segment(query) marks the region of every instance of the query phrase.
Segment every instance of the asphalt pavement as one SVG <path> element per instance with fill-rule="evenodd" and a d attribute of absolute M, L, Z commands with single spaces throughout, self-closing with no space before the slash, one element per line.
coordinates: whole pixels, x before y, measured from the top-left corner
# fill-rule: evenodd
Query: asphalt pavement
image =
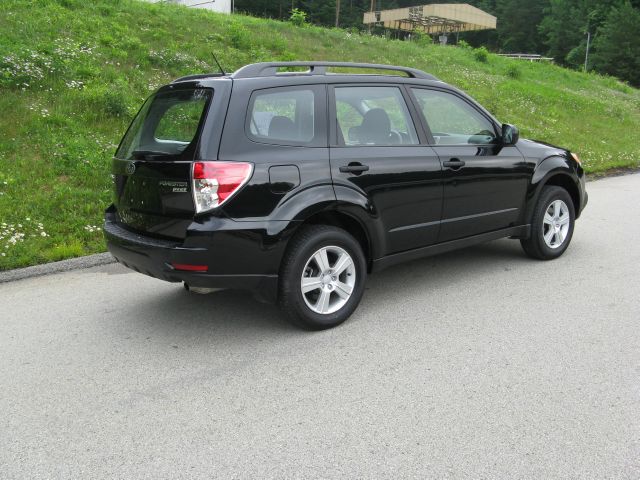
<path fill-rule="evenodd" d="M 526 478 L 640 479 L 640 173 L 588 183 L 590 203 L 576 227 L 572 245 L 563 257 L 548 263 L 525 258 L 517 241 L 504 240 L 403 265 L 370 277 L 362 304 L 351 319 L 338 329 L 316 333 L 299 331 L 284 321 L 276 307 L 256 303 L 248 293 L 225 291 L 200 296 L 113 264 L 0 284 L 0 479 L 199 478 Z"/>

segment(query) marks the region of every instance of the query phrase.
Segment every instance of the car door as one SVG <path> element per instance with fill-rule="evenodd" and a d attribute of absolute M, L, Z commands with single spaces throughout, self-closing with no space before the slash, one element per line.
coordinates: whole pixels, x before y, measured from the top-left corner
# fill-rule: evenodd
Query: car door
<path fill-rule="evenodd" d="M 437 154 L 428 146 L 424 132 L 414 126 L 418 116 L 408 98 L 408 93 L 402 86 L 385 84 L 351 84 L 330 86 L 330 101 L 331 115 L 335 122 L 331 127 L 335 136 L 330 149 L 330 157 L 332 177 L 337 195 L 342 187 L 354 189 L 366 197 L 368 210 L 382 228 L 386 245 L 383 249 L 383 255 L 412 249 L 435 243 L 437 239 L 442 205 L 441 167 Z"/>
<path fill-rule="evenodd" d="M 427 134 L 431 139 L 433 148 L 439 156 L 443 169 L 444 201 L 438 243 L 510 227 L 518 223 L 522 213 L 530 173 L 519 150 L 514 146 L 503 146 L 500 140 L 495 122 L 468 99 L 452 91 L 433 88 L 411 87 L 417 108 L 426 124 Z"/>

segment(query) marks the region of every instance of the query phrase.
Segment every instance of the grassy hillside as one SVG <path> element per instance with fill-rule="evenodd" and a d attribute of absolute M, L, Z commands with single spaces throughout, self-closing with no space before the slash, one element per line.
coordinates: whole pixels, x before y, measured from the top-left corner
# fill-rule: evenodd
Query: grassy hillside
<path fill-rule="evenodd" d="M 251 62 L 270 60 L 319 59 L 400 64 L 424 69 L 469 92 L 503 121 L 519 125 L 524 136 L 567 146 L 581 155 L 590 173 L 612 168 L 639 165 L 640 92 L 610 78 L 574 72 L 553 66 L 522 63 L 464 48 L 404 42 L 314 27 L 296 28 L 289 24 L 238 16 L 231 17 L 169 5 L 155 5 L 128 0 L 3 0 L 0 4 L 0 248 L 0 270 L 104 250 L 100 227 L 102 212 L 110 200 L 109 160 L 125 128 L 147 94 L 178 75 L 211 71 L 211 52 L 215 52 L 229 71 Z"/>

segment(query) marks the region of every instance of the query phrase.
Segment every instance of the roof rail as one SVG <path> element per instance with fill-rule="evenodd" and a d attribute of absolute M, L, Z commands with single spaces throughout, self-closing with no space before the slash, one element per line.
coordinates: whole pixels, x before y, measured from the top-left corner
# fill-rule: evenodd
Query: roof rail
<path fill-rule="evenodd" d="M 390 65 L 361 63 L 312 61 L 308 62 L 300 61 L 292 62 L 272 62 L 256 63 L 244 66 L 232 74 L 232 78 L 248 78 L 270 76 L 278 75 L 278 68 L 297 67 L 308 67 L 308 72 L 282 72 L 282 74 L 297 75 L 327 75 L 327 68 L 333 67 L 361 69 L 370 69 L 403 72 L 412 78 L 432 80 L 438 80 L 434 76 L 418 69 Z"/>
<path fill-rule="evenodd" d="M 195 74 L 183 76 L 176 79 L 171 82 L 171 83 L 175 83 L 183 81 L 194 80 L 215 77 L 220 77 L 224 75 L 221 73 L 206 73 L 204 74 Z"/>

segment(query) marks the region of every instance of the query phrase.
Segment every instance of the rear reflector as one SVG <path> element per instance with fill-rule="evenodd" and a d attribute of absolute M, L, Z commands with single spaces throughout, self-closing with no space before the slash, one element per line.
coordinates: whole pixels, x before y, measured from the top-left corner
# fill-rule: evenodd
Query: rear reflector
<path fill-rule="evenodd" d="M 171 263 L 172 267 L 176 270 L 187 271 L 201 272 L 205 272 L 208 270 L 208 266 L 204 265 L 200 265 L 184 264 Z"/>
<path fill-rule="evenodd" d="M 221 205 L 245 184 L 251 176 L 253 167 L 251 163 L 237 162 L 227 162 L 212 161 L 208 162 L 194 162 L 193 167 L 192 176 L 194 201 L 197 213 L 213 209 Z"/>

